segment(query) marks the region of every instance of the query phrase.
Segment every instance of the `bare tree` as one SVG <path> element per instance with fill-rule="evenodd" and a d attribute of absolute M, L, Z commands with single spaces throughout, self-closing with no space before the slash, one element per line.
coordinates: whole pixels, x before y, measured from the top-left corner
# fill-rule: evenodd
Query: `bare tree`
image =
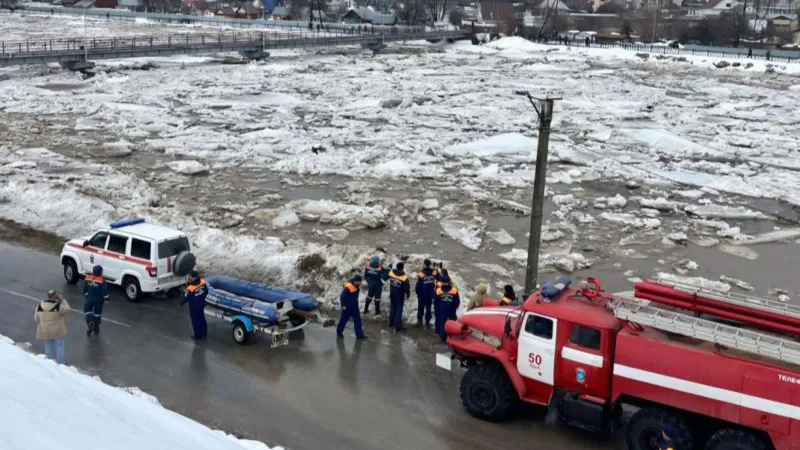
<path fill-rule="evenodd" d="M 450 10 L 449 15 L 449 21 L 451 25 L 460 26 L 462 25 L 463 14 L 462 10 L 454 8 L 454 9 Z"/>
<path fill-rule="evenodd" d="M 444 21 L 448 12 L 449 8 L 449 0 L 423 0 L 423 6 L 426 13 L 426 18 L 435 22 L 440 22 Z"/>
<path fill-rule="evenodd" d="M 407 0 L 401 3 L 399 2 L 394 5 L 394 10 L 398 20 L 398 22 L 408 25 L 414 25 L 419 23 L 424 17 L 424 11 L 422 3 L 422 0 Z"/>

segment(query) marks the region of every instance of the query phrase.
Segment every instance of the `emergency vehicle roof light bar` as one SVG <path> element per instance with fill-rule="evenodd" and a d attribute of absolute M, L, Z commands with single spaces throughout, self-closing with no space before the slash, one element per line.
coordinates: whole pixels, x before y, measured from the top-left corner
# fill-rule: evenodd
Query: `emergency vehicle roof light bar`
<path fill-rule="evenodd" d="M 623 300 L 615 300 L 610 306 L 617 318 L 669 332 L 690 337 L 742 351 L 767 357 L 800 366 L 800 343 L 756 331 L 741 328 L 698 318 L 685 314 Z"/>
<path fill-rule="evenodd" d="M 145 218 L 134 218 L 136 219 L 131 219 L 115 222 L 109 225 L 111 229 L 117 229 L 122 228 L 128 226 L 145 223 Z"/>

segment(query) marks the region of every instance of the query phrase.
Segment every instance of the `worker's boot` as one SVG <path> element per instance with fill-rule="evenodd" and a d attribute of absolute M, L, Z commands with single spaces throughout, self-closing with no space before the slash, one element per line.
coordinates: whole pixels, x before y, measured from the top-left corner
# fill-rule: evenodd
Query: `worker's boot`
<path fill-rule="evenodd" d="M 86 323 L 88 328 L 86 334 L 88 337 L 94 330 L 94 323 L 95 322 L 91 321 Z"/>
<path fill-rule="evenodd" d="M 365 315 L 368 313 L 370 304 L 372 299 L 370 298 L 372 297 L 367 297 L 365 301 L 365 304 L 363 314 Z"/>
<path fill-rule="evenodd" d="M 98 335 L 100 330 L 99 323 L 95 323 L 94 328 L 94 334 L 97 335 Z"/>
<path fill-rule="evenodd" d="M 380 307 L 380 302 L 377 300 L 375 300 L 375 315 L 378 316 L 381 314 Z"/>

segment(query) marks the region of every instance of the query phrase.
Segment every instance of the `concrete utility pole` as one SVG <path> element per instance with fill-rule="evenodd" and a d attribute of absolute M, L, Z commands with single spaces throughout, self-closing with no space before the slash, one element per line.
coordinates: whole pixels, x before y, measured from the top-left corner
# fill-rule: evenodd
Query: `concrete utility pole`
<path fill-rule="evenodd" d="M 653 29 L 652 35 L 651 46 L 655 43 L 656 36 L 656 32 L 658 25 L 658 17 L 661 7 L 661 0 L 657 0 L 657 4 L 654 16 L 654 20 Z"/>
<path fill-rule="evenodd" d="M 530 296 L 536 288 L 538 275 L 538 268 L 542 225 L 547 162 L 550 130 L 554 101 L 561 100 L 561 97 L 552 96 L 548 94 L 542 97 L 535 97 L 526 91 L 516 91 L 516 95 L 522 95 L 527 97 L 537 113 L 539 120 L 538 146 L 536 160 L 533 197 L 532 204 L 525 283 L 524 298 Z"/>

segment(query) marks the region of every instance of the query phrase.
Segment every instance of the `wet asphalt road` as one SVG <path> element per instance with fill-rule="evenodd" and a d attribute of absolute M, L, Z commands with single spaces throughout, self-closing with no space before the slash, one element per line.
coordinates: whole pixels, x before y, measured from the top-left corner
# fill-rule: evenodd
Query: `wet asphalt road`
<path fill-rule="evenodd" d="M 113 290 L 112 299 L 105 304 L 103 328 L 99 337 L 86 338 L 81 313 L 70 314 L 66 350 L 67 362 L 116 386 L 136 386 L 158 397 L 163 405 L 217 429 L 295 450 L 340 449 L 404 449 L 425 450 L 448 449 L 611 449 L 617 446 L 598 443 L 597 436 L 542 424 L 540 411 L 521 411 L 508 423 L 494 424 L 473 419 L 462 409 L 458 394 L 458 376 L 436 368 L 431 351 L 417 347 L 409 338 L 393 336 L 358 343 L 350 332 L 344 340 L 337 340 L 333 330 L 310 325 L 295 335 L 288 346 L 270 350 L 263 338 L 241 347 L 232 341 L 228 322 L 209 320 L 209 340 L 197 344 L 192 341 L 188 312 L 178 306 L 176 299 L 154 297 L 137 304 L 128 303 Z M 64 284 L 57 255 L 0 243 L 0 333 L 18 341 L 32 342 L 34 351 L 43 353 L 43 345 L 35 340 L 34 307 L 50 288 L 64 292 L 74 309 L 82 310 L 82 297 L 77 287 Z"/>

